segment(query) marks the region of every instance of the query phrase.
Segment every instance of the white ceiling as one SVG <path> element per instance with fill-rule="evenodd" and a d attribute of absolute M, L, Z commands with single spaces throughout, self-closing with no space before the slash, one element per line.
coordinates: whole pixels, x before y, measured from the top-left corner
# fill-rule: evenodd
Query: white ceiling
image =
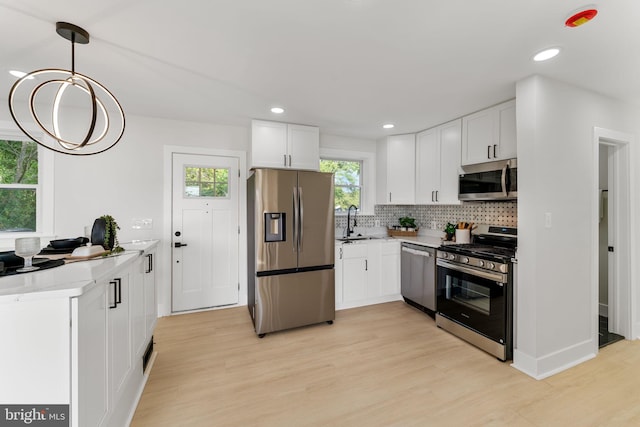
<path fill-rule="evenodd" d="M 590 4 L 574 0 L 392 0 L 51 0 L 0 0 L 0 71 L 1 93 L 7 94 L 15 78 L 6 73 L 11 69 L 70 68 L 70 43 L 55 33 L 55 21 L 66 21 L 81 26 L 91 33 L 90 45 L 76 45 L 76 70 L 105 84 L 121 102 L 127 114 L 248 126 L 250 117 L 316 125 L 323 133 L 365 138 L 418 131 L 516 96 L 515 82 L 531 74 L 545 75 L 640 105 L 640 2 L 636 0 L 598 1 L 599 15 L 590 23 L 572 30 L 563 25 L 570 12 Z M 535 63 L 530 59 L 537 50 L 558 45 L 563 53 L 547 63 Z M 272 105 L 284 106 L 286 113 L 277 117 L 268 111 Z M 380 127 L 388 121 L 397 124 L 390 132 Z"/>

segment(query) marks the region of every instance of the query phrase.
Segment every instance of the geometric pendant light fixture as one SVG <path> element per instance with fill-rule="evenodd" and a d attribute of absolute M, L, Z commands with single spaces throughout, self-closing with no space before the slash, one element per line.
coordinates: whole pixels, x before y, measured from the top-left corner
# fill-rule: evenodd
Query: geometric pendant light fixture
<path fill-rule="evenodd" d="M 8 100 L 11 116 L 21 130 L 31 139 L 40 145 L 57 152 L 70 155 L 90 155 L 103 152 L 114 146 L 123 136 L 125 125 L 125 118 L 121 105 L 110 91 L 96 80 L 75 71 L 75 43 L 89 44 L 89 33 L 80 27 L 64 22 L 56 22 L 56 32 L 62 37 L 71 41 L 71 70 L 57 69 L 53 68 L 37 70 L 27 74 L 14 83 L 10 91 Z"/>

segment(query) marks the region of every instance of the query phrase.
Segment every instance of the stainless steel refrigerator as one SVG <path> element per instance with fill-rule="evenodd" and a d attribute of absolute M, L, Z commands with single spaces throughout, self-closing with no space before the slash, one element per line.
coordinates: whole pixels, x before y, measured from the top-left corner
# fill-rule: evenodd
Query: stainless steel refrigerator
<path fill-rule="evenodd" d="M 261 338 L 267 333 L 322 322 L 332 323 L 335 318 L 334 235 L 334 193 L 333 174 L 320 172 L 266 169 L 256 169 L 248 179 L 247 194 L 248 204 L 248 307 L 257 333 Z"/>

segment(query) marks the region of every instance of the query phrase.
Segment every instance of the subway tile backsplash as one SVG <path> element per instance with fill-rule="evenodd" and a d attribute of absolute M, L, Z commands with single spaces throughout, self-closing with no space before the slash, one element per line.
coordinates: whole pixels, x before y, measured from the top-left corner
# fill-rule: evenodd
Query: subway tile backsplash
<path fill-rule="evenodd" d="M 517 227 L 517 201 L 506 201 L 502 202 L 466 202 L 459 205 L 376 205 L 374 209 L 374 215 L 357 215 L 358 227 L 375 227 L 378 220 L 380 226 L 389 226 L 398 225 L 399 217 L 408 216 L 416 218 L 419 227 L 429 229 L 435 220 L 436 229 L 443 230 L 448 222 L 456 223 L 461 221 L 513 227 Z M 342 228 L 346 227 L 346 216 L 336 216 L 336 227 Z"/>

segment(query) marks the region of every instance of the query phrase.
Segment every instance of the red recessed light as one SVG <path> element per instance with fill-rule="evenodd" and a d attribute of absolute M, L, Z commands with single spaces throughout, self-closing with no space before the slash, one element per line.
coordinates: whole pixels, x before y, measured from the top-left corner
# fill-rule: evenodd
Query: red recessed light
<path fill-rule="evenodd" d="M 565 25 L 568 27 L 577 27 L 583 25 L 591 20 L 597 15 L 598 11 L 595 9 L 586 9 L 588 10 L 583 10 L 574 14 L 566 20 Z"/>

